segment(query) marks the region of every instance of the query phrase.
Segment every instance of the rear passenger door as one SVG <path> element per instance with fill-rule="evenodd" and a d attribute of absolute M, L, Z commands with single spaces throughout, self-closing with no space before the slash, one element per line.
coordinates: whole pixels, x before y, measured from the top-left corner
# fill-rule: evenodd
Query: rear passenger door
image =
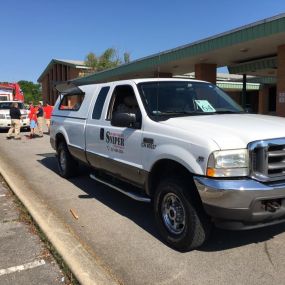
<path fill-rule="evenodd" d="M 103 85 L 98 91 L 96 95 L 92 104 L 92 107 L 89 113 L 87 120 L 85 129 L 86 143 L 86 154 L 88 162 L 95 168 L 103 168 L 103 165 L 106 163 L 105 160 L 108 156 L 106 153 L 104 141 L 105 133 L 103 131 L 108 123 L 104 119 L 103 115 L 105 107 L 105 102 L 108 95 L 111 89 L 111 85 Z"/>

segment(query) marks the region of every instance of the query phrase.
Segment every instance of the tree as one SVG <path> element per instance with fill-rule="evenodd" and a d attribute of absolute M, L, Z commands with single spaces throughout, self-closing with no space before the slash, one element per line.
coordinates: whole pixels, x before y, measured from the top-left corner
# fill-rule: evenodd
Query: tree
<path fill-rule="evenodd" d="M 120 63 L 119 57 L 118 56 L 116 50 L 112 48 L 107 48 L 100 57 L 99 60 L 97 68 L 98 71 L 100 71 L 112 68 L 118 66 Z"/>
<path fill-rule="evenodd" d="M 108 48 L 98 57 L 92 52 L 91 52 L 86 56 L 85 61 L 86 66 L 91 67 L 92 71 L 97 72 L 116 67 L 124 63 L 129 63 L 130 61 L 130 54 L 127 52 L 125 52 L 123 57 L 124 59 L 125 60 L 121 60 L 119 54 L 117 50 L 113 48 Z"/>
<path fill-rule="evenodd" d="M 30 81 L 20 80 L 22 81 L 18 81 L 18 83 L 20 86 L 24 94 L 24 97 L 25 103 L 30 103 L 28 102 L 32 101 L 35 103 L 36 103 L 42 100 L 41 84 L 36 84 Z"/>
<path fill-rule="evenodd" d="M 124 55 L 124 63 L 129 63 L 130 61 L 130 53 L 129 52 L 125 52 Z"/>
<path fill-rule="evenodd" d="M 93 52 L 90 52 L 86 57 L 85 62 L 86 66 L 90 67 L 92 70 L 96 70 L 97 64 L 98 64 L 98 60 L 96 56 Z"/>

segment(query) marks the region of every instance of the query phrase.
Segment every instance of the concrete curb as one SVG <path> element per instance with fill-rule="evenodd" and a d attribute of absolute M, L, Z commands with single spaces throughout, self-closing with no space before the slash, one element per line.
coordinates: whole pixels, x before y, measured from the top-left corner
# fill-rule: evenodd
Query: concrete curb
<path fill-rule="evenodd" d="M 64 260 L 74 275 L 81 284 L 86 285 L 96 284 L 101 285 L 117 285 L 120 283 L 115 281 L 109 273 L 101 266 L 99 261 L 86 250 L 82 244 L 72 233 L 64 222 L 51 211 L 46 203 L 32 191 L 28 181 L 23 177 L 16 174 L 15 169 L 3 159 L 3 153 L 0 158 L 0 172 L 11 189 L 27 209 L 33 218 Z"/>

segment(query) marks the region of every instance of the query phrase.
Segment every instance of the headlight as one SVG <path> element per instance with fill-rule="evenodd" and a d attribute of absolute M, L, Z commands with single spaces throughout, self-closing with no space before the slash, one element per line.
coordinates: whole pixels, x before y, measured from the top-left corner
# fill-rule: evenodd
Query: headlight
<path fill-rule="evenodd" d="M 247 149 L 237 149 L 239 150 L 234 150 L 216 151 L 211 154 L 208 161 L 207 172 L 207 176 L 214 177 L 228 177 L 247 176 L 249 173 L 249 157 Z"/>
<path fill-rule="evenodd" d="M 5 119 L 5 115 L 4 114 L 0 114 L 0 119 Z"/>

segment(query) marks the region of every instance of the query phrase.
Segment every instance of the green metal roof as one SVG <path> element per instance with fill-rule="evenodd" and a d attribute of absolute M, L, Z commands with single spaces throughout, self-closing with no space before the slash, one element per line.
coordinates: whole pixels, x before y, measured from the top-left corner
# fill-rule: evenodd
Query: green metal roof
<path fill-rule="evenodd" d="M 264 84 L 270 84 L 274 85 L 278 82 L 277 81 L 276 77 L 257 77 L 253 78 L 247 78 L 247 82 L 257 83 Z"/>
<path fill-rule="evenodd" d="M 243 89 L 243 83 L 239 82 L 217 82 L 217 86 L 222 89 L 227 90 L 227 89 L 240 91 L 241 90 Z M 246 86 L 246 90 L 259 90 L 260 88 L 260 84 L 258 83 L 247 83 Z"/>
<path fill-rule="evenodd" d="M 230 73 L 237 74 L 245 74 L 250 71 L 254 71 L 266 69 L 272 69 L 270 68 L 276 69 L 277 67 L 277 57 L 273 57 L 269 58 L 261 59 L 244 63 L 238 64 L 233 66 L 229 66 L 228 69 Z"/>
<path fill-rule="evenodd" d="M 121 79 L 132 77 L 134 77 L 136 73 L 146 70 L 157 70 L 157 67 L 166 64 L 168 64 L 177 60 L 184 60 L 195 56 L 204 54 L 224 48 L 254 40 L 285 32 L 285 14 L 281 14 L 277 16 L 270 18 L 224 33 L 199 41 L 173 49 L 169 50 L 147 57 L 134 61 L 128 64 L 122 65 L 116 68 L 97 73 L 81 78 L 74 80 L 77 84 L 86 84 L 92 82 L 98 82 Z"/>

